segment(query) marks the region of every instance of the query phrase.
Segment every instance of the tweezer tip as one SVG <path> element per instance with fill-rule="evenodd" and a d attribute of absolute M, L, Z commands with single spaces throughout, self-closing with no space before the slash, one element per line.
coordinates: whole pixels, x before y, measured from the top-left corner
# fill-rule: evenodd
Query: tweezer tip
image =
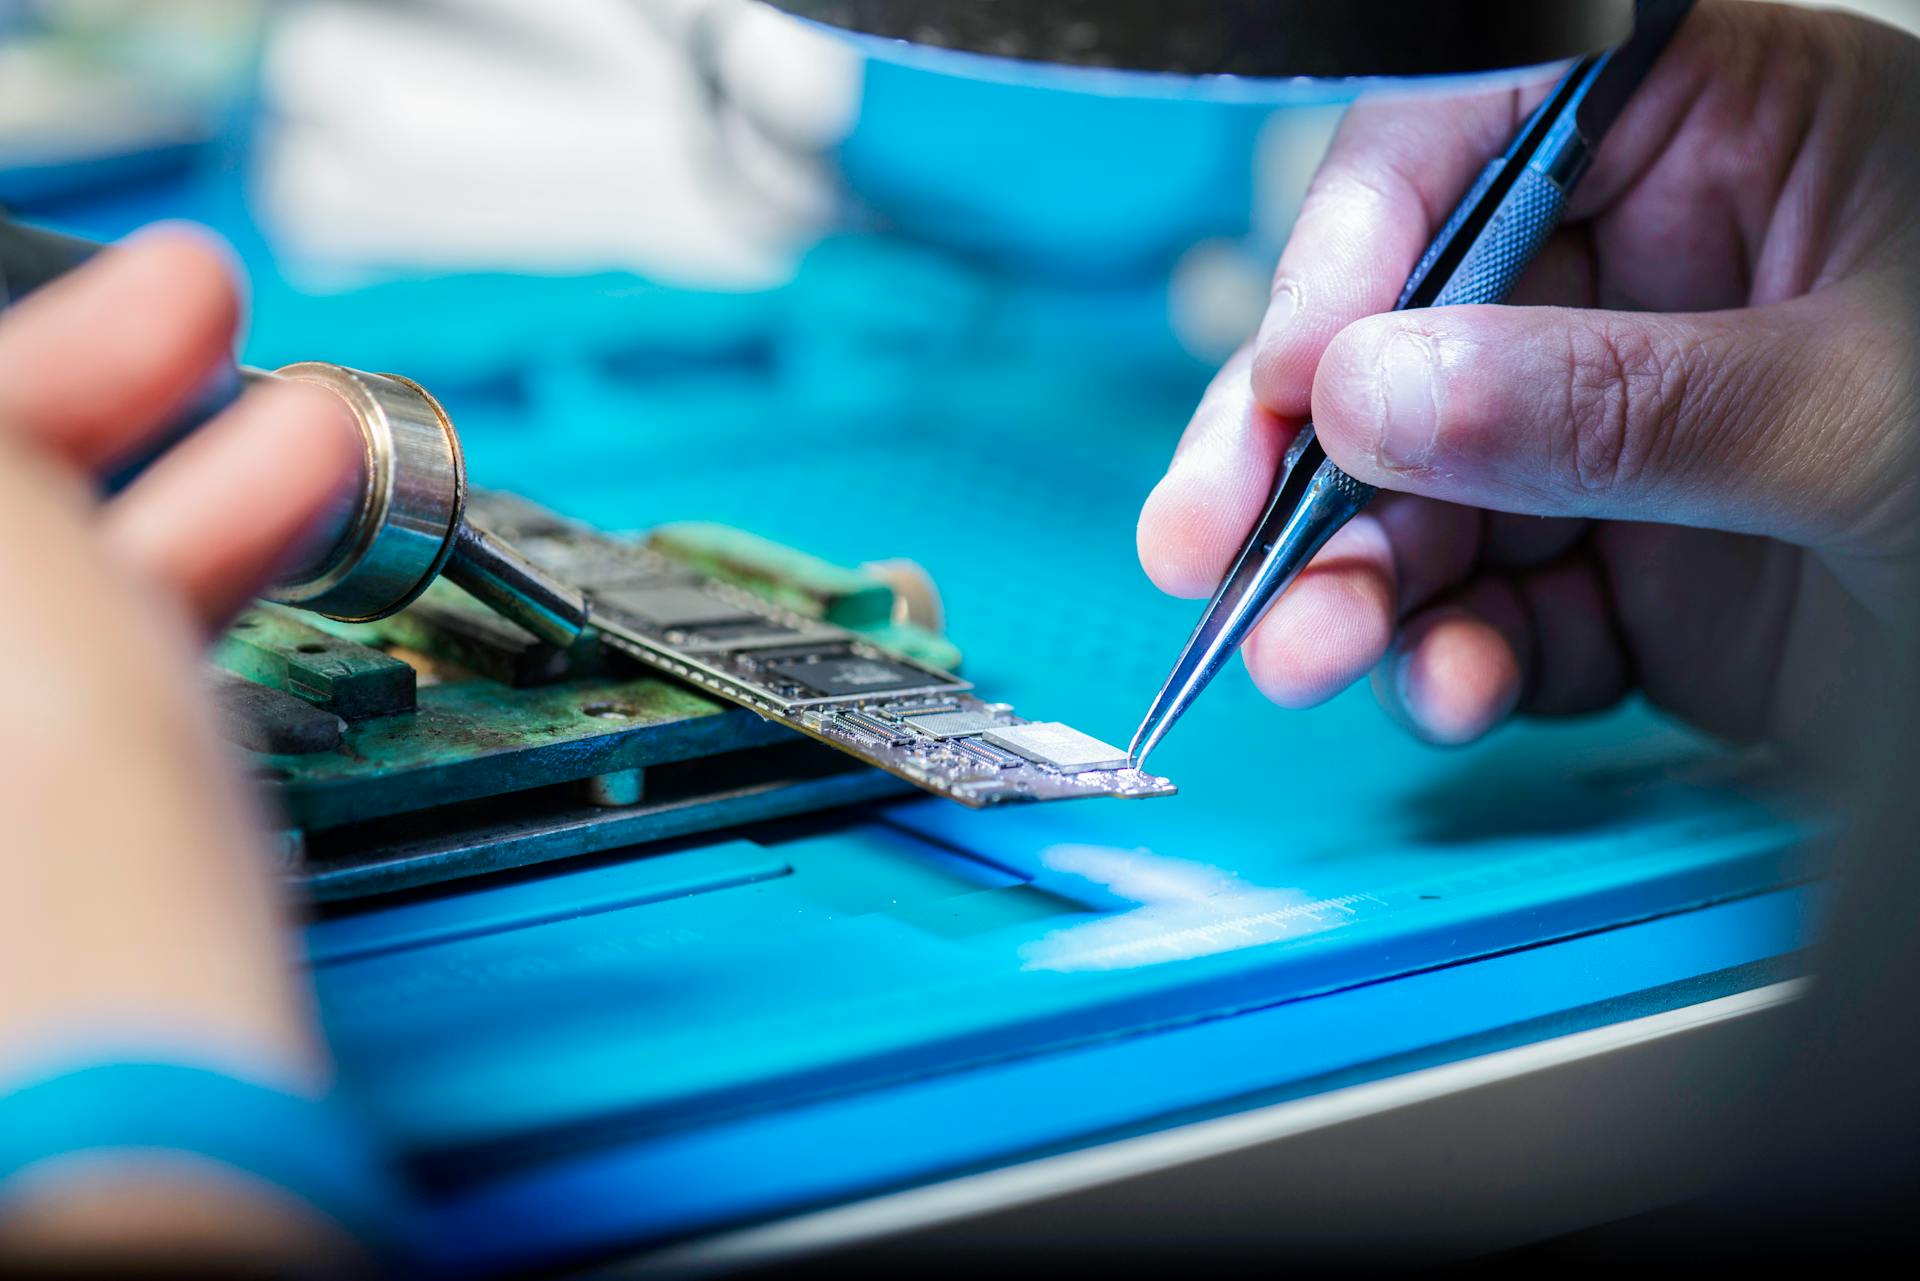
<path fill-rule="evenodd" d="M 1129 745 L 1127 754 L 1130 769 L 1143 770 L 1148 756 L 1154 745 L 1153 738 L 1153 724 L 1151 717 L 1136 730 Z"/>

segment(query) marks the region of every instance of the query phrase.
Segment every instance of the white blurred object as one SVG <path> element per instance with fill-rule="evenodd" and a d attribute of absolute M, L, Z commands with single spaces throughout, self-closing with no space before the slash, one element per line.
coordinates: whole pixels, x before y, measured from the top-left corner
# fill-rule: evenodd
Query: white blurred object
<path fill-rule="evenodd" d="M 1799 0 L 1810 7 L 1836 8 L 1850 10 L 1914 31 L 1920 31 L 1920 0 Z"/>
<path fill-rule="evenodd" d="M 0 0 L 0 170 L 75 166 L 196 145 L 214 138 L 220 113 L 244 81 L 257 33 L 259 0 L 42 0 L 32 5 Z M 0 186 L 0 198 L 15 199 L 18 174 Z"/>
<path fill-rule="evenodd" d="M 1255 182 L 1251 235 L 1244 241 L 1208 240 L 1194 246 L 1177 262 L 1169 287 L 1170 322 L 1179 341 L 1195 357 L 1221 362 L 1257 331 L 1270 297 L 1270 284 L 1279 250 L 1288 237 L 1307 188 L 1344 112 L 1342 106 L 1284 108 L 1274 112 L 1261 129 L 1253 158 Z"/>
<path fill-rule="evenodd" d="M 1171 329 L 1184 349 L 1198 358 L 1212 362 L 1222 362 L 1257 330 L 1270 298 L 1271 253 L 1245 241 L 1215 237 L 1192 246 L 1177 260 L 1169 282 L 1168 304 Z"/>
<path fill-rule="evenodd" d="M 669 284 L 716 289 L 765 287 L 788 278 L 799 253 L 830 223 L 838 194 L 817 154 L 851 129 L 860 96 L 860 63 L 850 49 L 742 0 L 572 0 L 560 5 L 517 0 L 311 0 L 286 10 L 269 35 L 262 72 L 263 112 L 258 197 L 263 220 L 278 244 L 314 269 L 495 269 L 566 273 L 623 268 Z M 737 98 L 778 132 L 751 123 L 729 104 Z"/>

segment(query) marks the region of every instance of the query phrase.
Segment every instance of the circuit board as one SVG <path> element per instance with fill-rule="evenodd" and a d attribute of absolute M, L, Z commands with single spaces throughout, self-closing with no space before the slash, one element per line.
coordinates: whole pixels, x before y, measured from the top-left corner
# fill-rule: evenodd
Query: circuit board
<path fill-rule="evenodd" d="M 930 791 L 974 807 L 1089 797 L 1141 798 L 1174 794 L 1172 782 L 1130 767 L 1125 752 L 1060 723 L 1027 721 L 1005 704 L 982 700 L 963 679 L 872 645 L 841 627 L 785 610 L 739 588 L 709 578 L 638 543 L 612 537 L 511 496 L 476 492 L 469 502 L 473 516 L 549 572 L 587 593 L 593 624 L 606 644 L 704 691 L 738 704 Z"/>

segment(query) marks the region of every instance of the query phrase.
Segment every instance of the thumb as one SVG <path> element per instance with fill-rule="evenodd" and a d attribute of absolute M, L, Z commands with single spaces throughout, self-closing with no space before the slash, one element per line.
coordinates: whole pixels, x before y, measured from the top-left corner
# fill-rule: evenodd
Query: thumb
<path fill-rule="evenodd" d="M 1758 309 L 1675 315 L 1469 305 L 1375 316 L 1348 327 L 1330 345 L 1316 373 L 1311 409 L 1327 453 L 1347 472 L 1372 485 L 1500 511 L 1664 522 L 1766 534 L 1814 546 L 1846 541 L 1887 501 L 1898 474 L 1891 451 L 1897 334 L 1873 323 L 1869 309 L 1834 292 Z"/>

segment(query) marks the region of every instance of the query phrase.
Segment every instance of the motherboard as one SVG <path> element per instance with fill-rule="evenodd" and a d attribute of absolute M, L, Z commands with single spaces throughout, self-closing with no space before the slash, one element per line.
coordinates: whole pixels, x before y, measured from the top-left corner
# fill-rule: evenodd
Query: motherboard
<path fill-rule="evenodd" d="M 559 516 L 510 495 L 475 494 L 473 514 L 543 568 L 586 593 L 593 623 L 605 644 L 712 695 L 742 706 L 930 791 L 973 807 L 1090 797 L 1140 798 L 1173 795 L 1172 782 L 1131 767 L 1125 752 L 1062 723 L 1028 721 L 1005 704 L 978 698 L 968 681 L 870 643 L 840 626 L 792 612 L 645 547 Z"/>

